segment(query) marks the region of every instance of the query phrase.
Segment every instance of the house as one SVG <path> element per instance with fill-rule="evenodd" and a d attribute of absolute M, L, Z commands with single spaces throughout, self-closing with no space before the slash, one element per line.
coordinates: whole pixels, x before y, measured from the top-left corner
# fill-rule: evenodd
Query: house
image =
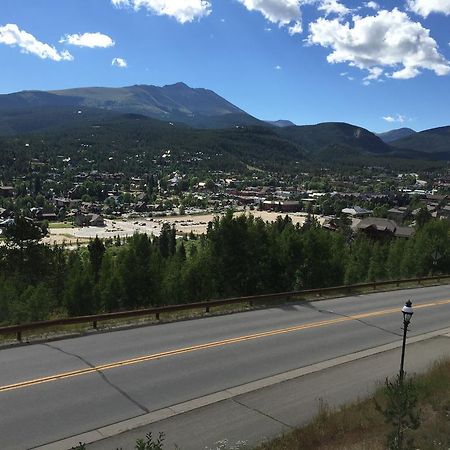
<path fill-rule="evenodd" d="M 146 212 L 148 209 L 147 203 L 143 201 L 140 201 L 135 204 L 134 209 L 137 212 Z"/>
<path fill-rule="evenodd" d="M 88 226 L 102 227 L 105 226 L 104 218 L 100 215 L 96 214 L 87 214 L 77 213 L 74 218 L 74 224 L 79 227 Z"/>
<path fill-rule="evenodd" d="M 331 218 L 326 218 L 323 223 L 322 226 L 324 228 L 331 231 L 335 231 L 339 230 L 340 226 L 339 219 L 338 219 L 334 217 L 329 217 Z"/>
<path fill-rule="evenodd" d="M 354 206 L 353 208 L 346 208 L 342 209 L 342 213 L 346 215 L 350 216 L 354 218 L 361 218 L 370 216 L 373 212 L 370 210 L 365 209 L 358 206 Z"/>
<path fill-rule="evenodd" d="M 46 220 L 50 222 L 52 221 L 56 221 L 58 218 L 57 214 L 53 213 L 41 213 L 40 218 L 42 220 Z"/>
<path fill-rule="evenodd" d="M 408 211 L 406 207 L 400 207 L 398 208 L 392 208 L 388 210 L 387 214 L 387 218 L 394 221 L 398 224 L 404 223 L 403 222 L 406 217 L 408 213 Z"/>
<path fill-rule="evenodd" d="M 0 197 L 12 197 L 14 194 L 14 187 L 12 186 L 0 186 Z"/>
<path fill-rule="evenodd" d="M 439 218 L 444 219 L 450 220 L 450 205 L 448 205 L 439 210 L 438 214 L 439 216 Z"/>
<path fill-rule="evenodd" d="M 276 201 L 266 200 L 261 203 L 261 209 L 265 211 L 274 211 L 286 213 L 292 212 L 296 212 L 301 210 L 300 201 Z"/>
<path fill-rule="evenodd" d="M 414 228 L 408 227 L 404 227 L 397 225 L 397 223 L 391 220 L 382 218 L 371 218 L 363 218 L 356 226 L 357 231 L 363 232 L 368 236 L 375 239 L 383 239 L 395 237 L 400 238 L 407 238 L 412 237 L 415 231 Z"/>
<path fill-rule="evenodd" d="M 447 195 L 437 194 L 427 194 L 425 198 L 426 198 L 426 200 L 427 204 L 431 202 L 436 203 L 445 203 L 448 201 L 448 197 Z"/>

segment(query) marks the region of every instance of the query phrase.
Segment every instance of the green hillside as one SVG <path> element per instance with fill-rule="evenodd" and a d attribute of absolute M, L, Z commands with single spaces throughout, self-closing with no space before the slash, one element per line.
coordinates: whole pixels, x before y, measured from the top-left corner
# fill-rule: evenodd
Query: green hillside
<path fill-rule="evenodd" d="M 277 133 L 285 138 L 297 143 L 312 153 L 319 153 L 326 152 L 328 155 L 330 151 L 344 149 L 360 152 L 366 152 L 376 154 L 390 153 L 393 150 L 379 138 L 366 129 L 345 123 L 331 122 L 314 125 L 289 127 L 278 129 Z"/>
<path fill-rule="evenodd" d="M 436 128 L 420 132 L 403 139 L 397 140 L 391 143 L 393 146 L 404 149 L 409 149 L 426 153 L 438 153 L 447 154 L 450 158 L 450 126 Z"/>

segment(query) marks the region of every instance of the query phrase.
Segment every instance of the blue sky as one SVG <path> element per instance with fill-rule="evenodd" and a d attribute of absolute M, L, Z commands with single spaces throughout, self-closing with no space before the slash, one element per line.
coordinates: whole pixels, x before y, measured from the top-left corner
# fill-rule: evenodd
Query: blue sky
<path fill-rule="evenodd" d="M 31 89 L 47 90 L 86 86 L 125 86 L 135 84 L 162 85 L 182 81 L 193 87 L 208 87 L 259 119 L 288 119 L 298 124 L 340 121 L 356 124 L 374 131 L 382 131 L 405 126 L 420 130 L 450 124 L 450 0 L 420 0 L 355 2 L 350 0 L 2 0 L 0 12 L 0 94 Z"/>

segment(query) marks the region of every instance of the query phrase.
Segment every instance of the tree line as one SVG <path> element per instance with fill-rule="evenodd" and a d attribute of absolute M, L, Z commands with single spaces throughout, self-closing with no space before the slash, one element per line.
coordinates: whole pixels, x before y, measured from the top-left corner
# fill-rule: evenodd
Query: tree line
<path fill-rule="evenodd" d="M 4 245 L 0 245 L 0 324 L 19 323 L 68 316 L 73 316 L 229 297 L 322 287 L 450 272 L 450 222 L 433 220 L 422 225 L 411 239 L 372 240 L 362 234 L 354 234 L 347 228 L 334 232 L 324 229 L 310 216 L 303 226 L 294 225 L 289 217 L 279 217 L 273 224 L 251 216 L 235 216 L 230 212 L 209 224 L 207 234 L 200 236 L 191 235 L 176 239 L 176 229 L 165 223 L 159 237 L 138 234 L 126 239 L 117 238 L 104 240 L 94 239 L 85 247 L 68 250 L 61 246 L 47 246 L 40 243 L 41 234 L 33 224 L 22 218 L 4 232 Z"/>

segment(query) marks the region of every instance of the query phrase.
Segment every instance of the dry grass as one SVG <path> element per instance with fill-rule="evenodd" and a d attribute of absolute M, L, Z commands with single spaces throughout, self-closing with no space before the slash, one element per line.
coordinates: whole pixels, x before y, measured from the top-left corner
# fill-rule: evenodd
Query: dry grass
<path fill-rule="evenodd" d="M 384 390 L 382 387 L 372 398 L 334 410 L 330 409 L 327 405 L 321 405 L 319 413 L 311 423 L 279 438 L 259 446 L 256 450 L 385 450 L 385 437 L 389 431 L 389 425 L 384 422 L 384 418 L 375 408 L 375 399 L 381 404 L 384 399 Z M 414 438 L 415 448 L 421 450 L 450 449 L 450 360 L 437 362 L 426 374 L 413 379 L 417 389 L 419 401 L 418 407 L 421 412 L 421 425 L 418 430 L 410 432 L 410 436 Z"/>

